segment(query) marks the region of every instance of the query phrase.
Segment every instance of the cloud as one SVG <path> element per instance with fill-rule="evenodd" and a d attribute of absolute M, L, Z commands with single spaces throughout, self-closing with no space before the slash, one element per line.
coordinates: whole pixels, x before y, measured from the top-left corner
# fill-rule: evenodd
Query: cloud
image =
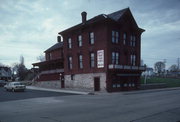
<path fill-rule="evenodd" d="M 86 10 L 87 14 L 87 18 L 89 19 L 99 14 L 108 14 L 115 11 L 128 7 L 130 7 L 133 15 L 139 26 L 146 30 L 142 35 L 142 57 L 145 61 L 145 62 L 152 66 L 153 63 L 159 59 L 167 58 L 169 60 L 176 60 L 179 56 L 179 54 L 173 52 L 180 52 L 179 42 L 180 24 L 180 1 L 178 0 L 170 1 L 172 0 L 153 0 L 149 1 L 135 0 L 137 1 L 129 0 L 106 0 L 102 1 L 92 0 L 38 0 L 30 0 L 32 1 L 24 0 L 6 0 L 4 1 L 0 0 L 0 46 L 1 44 L 0 62 L 4 61 L 8 64 L 19 61 L 19 56 L 22 55 L 24 56 L 26 65 L 30 68 L 32 63 L 36 62 L 36 57 L 41 54 L 45 50 L 51 46 L 56 43 L 57 33 L 82 22 L 81 21 L 81 12 Z"/>

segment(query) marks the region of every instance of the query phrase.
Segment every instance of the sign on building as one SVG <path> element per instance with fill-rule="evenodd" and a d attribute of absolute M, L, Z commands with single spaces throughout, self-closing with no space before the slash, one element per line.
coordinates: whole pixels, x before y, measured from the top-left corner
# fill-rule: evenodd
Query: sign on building
<path fill-rule="evenodd" d="M 103 68 L 104 66 L 104 50 L 98 50 L 97 53 L 97 68 Z"/>

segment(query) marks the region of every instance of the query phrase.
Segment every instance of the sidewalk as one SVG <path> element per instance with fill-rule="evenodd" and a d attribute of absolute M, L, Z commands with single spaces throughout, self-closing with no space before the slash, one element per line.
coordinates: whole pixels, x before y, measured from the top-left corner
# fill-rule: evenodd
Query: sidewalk
<path fill-rule="evenodd" d="M 85 95 L 89 94 L 89 92 L 77 91 L 70 90 L 66 89 L 55 89 L 45 88 L 33 86 L 26 86 L 27 89 L 36 90 L 45 91 L 58 92 L 68 93 L 77 94 Z"/>
<path fill-rule="evenodd" d="M 154 92 L 168 91 L 175 90 L 179 90 L 180 88 L 180 87 L 164 88 L 154 89 L 138 90 L 129 91 L 115 92 L 110 93 L 103 91 L 96 92 L 88 91 L 83 91 L 71 89 L 66 88 L 62 89 L 55 89 L 49 88 L 45 88 L 34 86 L 26 86 L 27 89 L 37 90 L 44 91 L 58 92 L 67 93 L 77 94 L 86 95 L 93 95 L 97 94 L 95 95 L 110 94 L 115 94 L 120 93 L 124 95 L 133 94 L 149 93 Z"/>

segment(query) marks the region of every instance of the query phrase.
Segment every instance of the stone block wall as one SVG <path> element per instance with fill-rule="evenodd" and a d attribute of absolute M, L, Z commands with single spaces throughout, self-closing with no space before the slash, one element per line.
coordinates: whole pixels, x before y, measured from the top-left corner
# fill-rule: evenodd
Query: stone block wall
<path fill-rule="evenodd" d="M 50 88 L 60 89 L 61 87 L 61 81 L 59 80 L 55 81 L 47 81 L 35 82 L 35 86 L 39 87 Z"/>
<path fill-rule="evenodd" d="M 86 74 L 80 74 L 70 75 L 66 75 L 64 76 L 65 80 L 65 88 L 74 88 L 85 89 L 89 90 L 94 91 L 94 79 L 95 77 L 99 77 L 100 79 L 100 89 L 101 91 L 105 91 L 106 89 L 106 73 L 90 73 Z"/>

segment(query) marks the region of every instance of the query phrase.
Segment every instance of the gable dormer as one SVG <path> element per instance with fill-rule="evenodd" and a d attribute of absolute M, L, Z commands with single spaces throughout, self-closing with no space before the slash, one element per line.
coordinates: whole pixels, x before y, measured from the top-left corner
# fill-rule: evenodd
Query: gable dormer
<path fill-rule="evenodd" d="M 133 30 L 139 31 L 141 33 L 145 31 L 144 29 L 139 28 L 131 12 L 129 8 L 125 8 L 125 9 L 112 13 L 108 15 L 108 17 L 116 22 L 123 27 L 123 26 L 127 28 L 128 26 L 128 29 Z"/>

